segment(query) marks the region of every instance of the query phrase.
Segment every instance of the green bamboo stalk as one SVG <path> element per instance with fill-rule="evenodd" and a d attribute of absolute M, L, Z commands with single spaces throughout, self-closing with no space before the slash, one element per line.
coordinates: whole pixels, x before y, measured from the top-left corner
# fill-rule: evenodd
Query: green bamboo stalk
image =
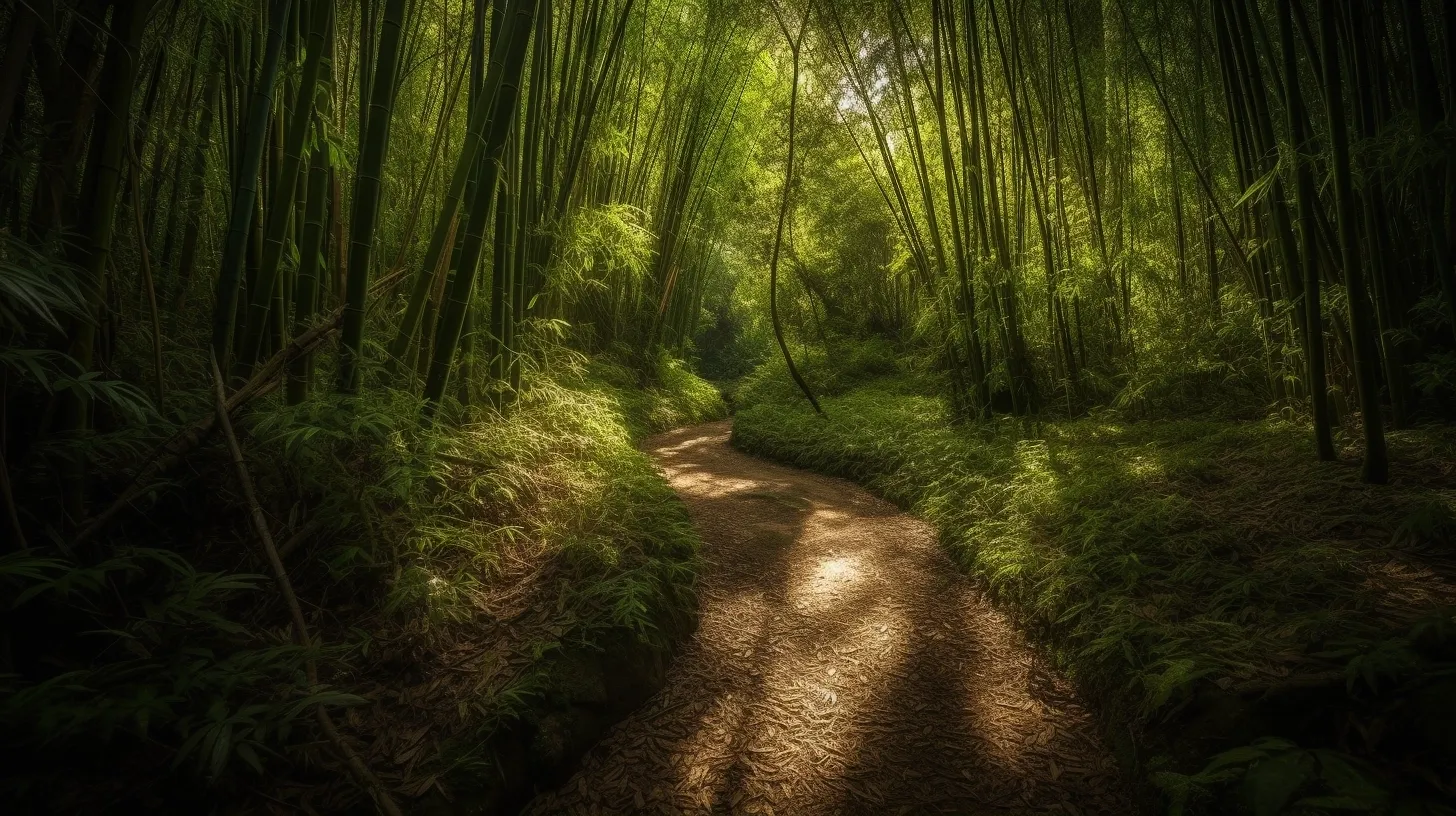
<path fill-rule="evenodd" d="M 1319 267 L 1317 260 L 1315 210 L 1318 204 L 1311 139 L 1306 131 L 1304 105 L 1294 41 L 1291 0 L 1278 0 L 1277 6 L 1283 64 L 1287 122 L 1296 164 L 1296 198 L 1300 245 L 1298 257 L 1304 282 L 1305 336 L 1305 351 L 1317 454 L 1321 460 L 1332 461 L 1337 457 L 1332 437 L 1332 423 L 1329 409 Z"/>
<path fill-rule="evenodd" d="M 225 238 L 213 312 L 212 348 L 221 368 L 227 371 L 231 352 L 244 261 L 248 242 L 253 230 L 258 194 L 258 178 L 268 134 L 268 123 L 273 104 L 284 37 L 284 28 L 292 0 L 273 0 L 270 9 L 266 53 L 254 91 L 245 132 L 239 149 L 228 230 Z"/>
<path fill-rule="evenodd" d="M 447 250 L 451 248 L 461 208 L 484 143 L 470 136 L 486 126 L 491 111 L 487 100 L 476 103 L 477 90 L 472 79 L 470 112 L 467 118 L 467 135 L 443 200 L 422 265 L 412 279 L 404 314 L 388 349 L 387 373 L 394 375 L 419 332 L 436 272 Z"/>
<path fill-rule="evenodd" d="M 824 413 L 817 399 L 795 365 L 784 337 L 778 306 L 777 293 L 778 270 L 785 223 L 790 205 L 793 184 L 796 141 L 797 107 L 799 89 L 802 41 L 809 24 L 809 11 L 800 22 L 797 34 L 793 34 L 776 4 L 774 10 L 782 33 L 790 48 L 792 67 L 790 102 L 788 117 L 787 152 L 785 163 L 785 177 L 770 261 L 770 313 L 775 338 L 791 377 L 818 414 Z"/>
<path fill-rule="evenodd" d="M 1388 480 L 1388 461 L 1379 403 L 1376 364 L 1377 359 L 1375 329 L 1360 262 L 1350 156 L 1336 28 L 1336 8 L 1325 7 L 1320 14 L 1320 48 L 1322 52 L 1324 94 L 1330 134 L 1331 168 L 1334 184 L 1340 249 L 1349 309 L 1350 329 L 1364 440 L 1364 456 L 1361 475 L 1364 482 L 1382 484 Z"/>
<path fill-rule="evenodd" d="M 446 391 L 483 251 L 485 228 L 497 190 L 501 155 L 515 117 L 526 52 L 536 10 L 536 0 L 514 0 L 508 8 L 506 28 L 493 50 L 491 67 L 483 97 L 487 102 L 481 106 L 489 111 L 488 134 L 477 131 L 469 136 L 482 163 L 480 177 L 468 213 L 460 261 L 449 284 L 447 298 L 440 315 L 425 390 L 427 416 L 433 416 Z"/>
<path fill-rule="evenodd" d="M 293 300 L 295 305 L 294 323 L 296 332 L 306 331 L 319 311 L 319 300 L 324 279 L 321 271 L 324 265 L 323 253 L 327 230 L 325 222 L 330 160 L 327 146 L 314 149 L 310 162 L 305 214 L 305 224 L 299 247 L 300 259 Z M 287 391 L 288 404 L 298 404 L 307 399 L 312 386 L 314 359 L 311 354 L 301 355 L 290 364 Z"/>
<path fill-rule="evenodd" d="M 1397 339 L 1403 328 L 1401 315 L 1404 305 L 1397 303 L 1398 282 L 1392 272 L 1390 258 L 1394 255 L 1388 233 L 1388 215 L 1381 192 L 1387 187 L 1387 176 L 1380 164 L 1364 160 L 1361 169 L 1364 180 L 1360 192 L 1362 203 L 1360 209 L 1368 253 L 1370 279 L 1382 362 L 1393 427 L 1400 430 L 1409 427 L 1406 373 L 1401 346 Z M 1380 48 L 1370 40 L 1378 36 L 1378 20 L 1374 19 L 1365 3 L 1356 1 L 1352 6 L 1346 28 L 1350 36 L 1346 55 L 1352 67 L 1352 85 L 1355 104 L 1354 115 L 1358 137 L 1372 143 L 1379 135 L 1381 118 L 1376 97 L 1389 89 L 1382 87 L 1389 74 L 1380 63 Z M 1438 213 L 1429 228 L 1439 231 L 1441 218 Z"/>
<path fill-rule="evenodd" d="M 195 268 L 203 218 L 202 214 L 206 187 L 207 160 L 212 144 L 212 129 L 220 98 L 220 90 L 225 64 L 220 42 L 204 93 L 202 111 L 197 125 L 188 192 L 184 201 L 173 203 L 173 208 L 185 210 L 185 225 L 178 259 L 177 288 L 172 307 L 173 314 L 181 314 Z"/>
<path fill-rule="evenodd" d="M 1401 7 L 1421 138 L 1432 141 L 1445 115 L 1443 109 L 1425 26 L 1421 0 L 1402 0 Z M 1456 337 L 1456 269 L 1453 265 L 1451 239 L 1444 228 L 1443 208 L 1445 201 L 1440 186 L 1446 175 L 1439 163 L 1433 168 L 1437 171 L 1425 176 L 1419 184 L 1421 201 L 1425 209 L 1435 275 L 1440 284 L 1452 333 Z M 1444 11 L 1448 18 L 1455 13 L 1448 8 Z M 1446 162 L 1452 166 L 1456 164 L 1448 158 Z"/>
<path fill-rule="evenodd" d="M 132 136 L 129 119 L 138 67 L 137 58 L 151 5 L 147 0 L 115 8 L 111 22 L 111 35 L 106 54 L 101 98 L 103 112 L 98 116 L 92 139 L 80 222 L 81 236 L 82 270 L 90 286 L 88 313 L 70 326 L 68 351 L 83 373 L 92 370 L 98 325 L 104 308 L 121 181 L 122 165 Z M 90 428 L 92 403 L 81 389 L 71 389 L 62 394 L 58 427 L 64 433 L 82 433 Z M 84 514 L 85 462 L 78 460 L 67 465 L 63 488 L 63 501 L 68 523 L 78 523 Z"/>
<path fill-rule="evenodd" d="M 406 0 L 386 0 L 381 22 L 377 64 L 370 78 L 370 103 L 367 110 L 367 131 L 361 145 L 354 186 L 350 223 L 349 263 L 347 270 L 337 387 L 340 393 L 355 393 L 358 389 L 359 368 L 363 353 L 365 307 L 381 197 L 383 168 L 388 148 L 390 127 L 395 97 L 399 55 L 402 45 Z"/>
<path fill-rule="evenodd" d="M 272 190 L 272 201 L 268 209 L 260 266 L 256 285 L 251 291 L 240 363 L 249 368 L 259 360 L 275 296 L 281 290 L 280 271 L 289 225 L 292 220 L 295 194 L 302 168 L 304 143 L 315 119 L 314 115 L 327 40 L 333 36 L 334 0 L 312 0 L 306 57 L 282 148 L 283 159 Z M 280 313 L 275 318 L 281 320 L 286 316 Z"/>

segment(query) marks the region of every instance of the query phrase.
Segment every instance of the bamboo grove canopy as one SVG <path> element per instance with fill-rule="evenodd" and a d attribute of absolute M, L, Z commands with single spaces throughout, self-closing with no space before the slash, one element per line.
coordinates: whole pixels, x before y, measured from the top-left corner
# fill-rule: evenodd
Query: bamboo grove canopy
<path fill-rule="evenodd" d="M 28 461 L 36 444 L 60 464 L 64 502 L 45 523 L 78 530 L 93 518 L 88 473 L 118 428 L 175 421 L 218 363 L 229 393 L 245 401 L 280 382 L 290 404 L 322 388 L 349 395 L 387 386 L 419 395 L 423 414 L 475 399 L 507 412 L 548 344 L 626 356 L 645 372 L 659 353 L 712 355 L 714 320 L 737 308 L 764 357 L 770 328 L 784 357 L 828 323 L 887 334 L 921 350 L 962 418 L 1067 412 L 1239 385 L 1274 407 L 1312 416 L 1318 456 L 1333 457 L 1332 427 L 1350 414 L 1362 417 L 1367 480 L 1386 479 L 1383 432 L 1448 405 L 1456 341 L 1456 164 L 1451 153 L 1456 16 L 1444 3 L 1274 0 L 897 0 L 893 2 L 306 0 L 39 0 L 8 8 L 0 117 L 7 389 L 8 462 Z M 25 536 L 12 498 L 8 526 Z"/>

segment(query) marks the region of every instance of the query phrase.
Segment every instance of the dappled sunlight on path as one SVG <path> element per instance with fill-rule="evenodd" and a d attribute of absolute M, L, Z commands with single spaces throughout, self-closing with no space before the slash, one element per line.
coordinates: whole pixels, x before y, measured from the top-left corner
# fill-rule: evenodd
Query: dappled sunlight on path
<path fill-rule="evenodd" d="M 729 422 L 679 430 L 650 440 L 647 447 L 686 503 L 705 543 L 700 631 L 674 664 L 665 688 L 596 747 L 566 786 L 535 801 L 527 813 L 716 812 L 782 814 L 847 813 L 1129 813 L 1112 761 L 1068 684 L 1053 675 L 943 554 L 930 527 L 847 482 L 764 462 L 729 448 Z"/>

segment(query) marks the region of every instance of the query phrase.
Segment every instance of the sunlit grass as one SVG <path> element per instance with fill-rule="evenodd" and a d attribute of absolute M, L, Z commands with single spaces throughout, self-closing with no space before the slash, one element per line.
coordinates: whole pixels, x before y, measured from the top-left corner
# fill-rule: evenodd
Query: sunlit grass
<path fill-rule="evenodd" d="M 509 614 L 502 607 L 529 590 L 544 593 L 533 602 L 555 608 L 576 627 L 622 626 L 642 637 L 656 636 L 663 620 L 691 607 L 690 588 L 696 561 L 696 537 L 668 487 L 634 443 L 644 430 L 715 416 L 701 391 L 716 392 L 684 370 L 672 386 L 641 393 L 626 391 L 595 377 L 537 384 L 508 417 L 491 414 L 423 441 L 434 453 L 412 481 L 415 491 L 406 507 L 408 532 L 400 556 L 400 578 L 391 584 L 388 605 L 430 636 L 451 637 L 452 626 Z"/>
<path fill-rule="evenodd" d="M 495 767 L 494 738 L 512 725 L 570 705 L 582 675 L 576 663 L 627 654 L 663 656 L 690 631 L 695 616 L 699 542 L 682 504 L 638 444 L 650 432 L 727 415 L 718 391 L 673 360 L 658 362 L 652 387 L 642 388 L 636 371 L 605 358 L 589 359 L 562 349 L 547 349 L 512 411 L 503 415 L 487 406 L 446 405 L 449 421 L 421 424 L 417 397 L 388 389 L 342 406 L 331 396 L 261 416 L 252 429 L 287 461 L 308 492 L 320 496 L 331 546 L 321 549 L 326 563 L 355 552 L 329 579 L 347 586 L 357 581 L 380 581 L 370 635 L 409 657 L 401 666 L 371 668 L 367 660 L 345 670 L 366 677 L 401 671 L 431 679 L 409 709 L 428 713 L 443 747 L 436 770 Z M 390 708 L 381 717 L 417 716 Z"/>

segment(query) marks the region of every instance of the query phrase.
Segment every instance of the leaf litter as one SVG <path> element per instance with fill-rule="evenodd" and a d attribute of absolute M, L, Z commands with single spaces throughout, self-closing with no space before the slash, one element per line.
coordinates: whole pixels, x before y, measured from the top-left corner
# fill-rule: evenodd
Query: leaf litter
<path fill-rule="evenodd" d="M 664 689 L 590 751 L 573 780 L 535 800 L 525 813 L 707 813 L 981 812 L 1016 807 L 1042 812 L 1121 814 L 1133 810 L 1125 783 L 1071 684 L 1051 670 L 944 554 L 929 526 L 848 482 L 769 463 L 731 449 L 728 421 L 673 431 L 648 440 L 646 447 L 685 503 L 704 541 L 700 629 L 673 666 Z"/>

